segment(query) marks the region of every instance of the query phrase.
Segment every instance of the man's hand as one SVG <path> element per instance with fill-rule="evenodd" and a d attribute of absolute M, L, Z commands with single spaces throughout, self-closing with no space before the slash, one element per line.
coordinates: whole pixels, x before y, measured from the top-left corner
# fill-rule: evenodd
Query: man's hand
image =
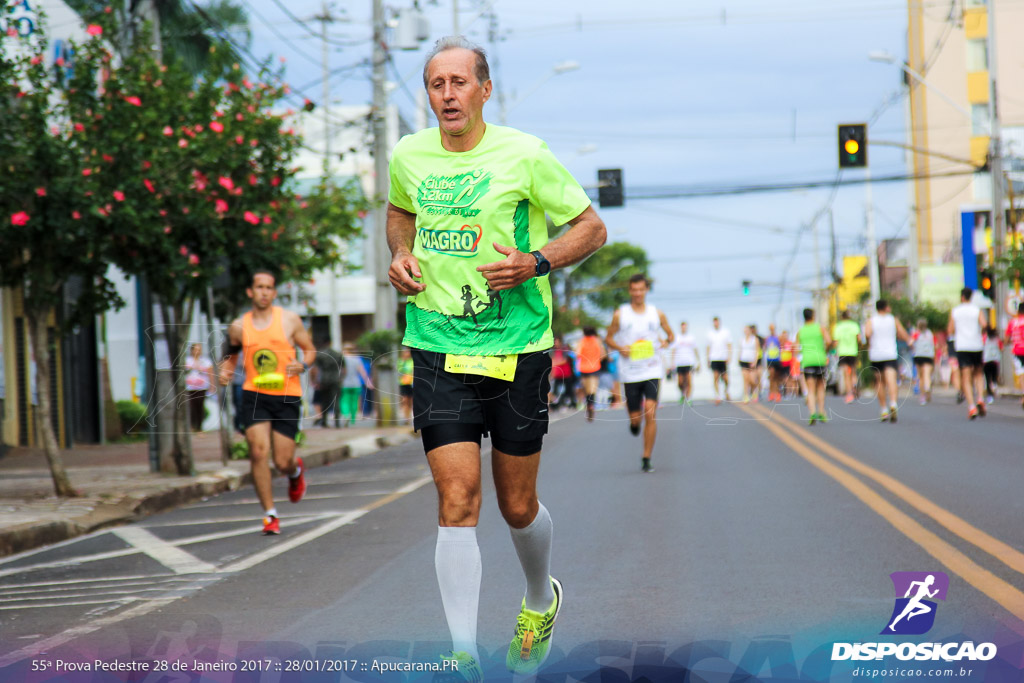
<path fill-rule="evenodd" d="M 231 384 L 234 372 L 233 368 L 229 370 L 227 367 L 221 367 L 219 374 L 219 381 L 222 386 L 227 386 Z"/>
<path fill-rule="evenodd" d="M 418 260 L 408 251 L 399 251 L 393 258 L 389 271 L 389 278 L 391 283 L 400 294 L 409 295 L 415 295 L 425 290 L 426 285 L 412 278 L 422 278 L 422 274 L 418 264 Z"/>
<path fill-rule="evenodd" d="M 305 366 L 301 363 L 296 360 L 289 363 L 286 367 L 286 374 L 289 376 L 294 376 L 301 375 L 305 370 Z"/>
<path fill-rule="evenodd" d="M 476 270 L 482 273 L 492 290 L 498 291 L 511 289 L 527 281 L 536 275 L 536 260 L 531 254 L 525 253 L 511 247 L 506 247 L 495 242 L 493 245 L 496 251 L 507 256 L 503 260 L 479 266 Z"/>

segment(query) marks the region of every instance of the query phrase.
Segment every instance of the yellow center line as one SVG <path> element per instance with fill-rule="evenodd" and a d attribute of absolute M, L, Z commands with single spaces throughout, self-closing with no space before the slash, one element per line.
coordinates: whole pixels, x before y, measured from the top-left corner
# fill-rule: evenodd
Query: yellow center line
<path fill-rule="evenodd" d="M 841 485 L 862 502 L 951 571 L 1008 611 L 1015 618 L 1004 625 L 1024 636 L 1024 593 L 982 567 L 888 501 L 858 478 L 816 452 L 771 420 L 763 419 L 757 421 L 797 454 Z M 756 417 L 769 417 L 766 413 L 743 406 L 739 406 L 745 412 Z"/>
<path fill-rule="evenodd" d="M 778 414 L 762 407 L 762 412 L 776 421 L 813 447 L 853 470 L 873 480 L 922 513 L 930 517 L 942 526 L 957 536 L 991 555 L 1018 573 L 1024 574 L 1024 553 L 984 532 L 953 513 L 943 508 L 896 479 L 870 466 L 851 456 Z"/>

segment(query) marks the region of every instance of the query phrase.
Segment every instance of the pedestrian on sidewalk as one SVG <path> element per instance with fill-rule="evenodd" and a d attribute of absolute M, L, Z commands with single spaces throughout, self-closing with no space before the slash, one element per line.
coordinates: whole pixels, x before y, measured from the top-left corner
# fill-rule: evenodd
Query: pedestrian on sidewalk
<path fill-rule="evenodd" d="M 313 408 L 315 424 L 326 428 L 329 415 L 333 415 L 335 427 L 340 427 L 340 419 L 341 409 L 340 400 L 341 384 L 346 374 L 345 360 L 341 353 L 333 349 L 330 336 L 321 340 L 316 357 L 310 373 L 310 380 L 314 387 Z"/>
<path fill-rule="evenodd" d="M 228 347 L 226 357 L 220 368 L 220 381 L 225 386 L 230 383 L 241 353 L 246 371 L 241 416 L 248 444 L 254 488 L 264 511 L 263 534 L 270 535 L 280 534 L 280 524 L 272 493 L 271 457 L 278 470 L 289 477 L 289 500 L 295 504 L 304 496 L 306 485 L 302 459 L 295 457 L 295 437 L 300 429 L 302 393 L 301 376 L 315 360 L 316 350 L 299 315 L 273 305 L 277 292 L 275 275 L 267 271 L 256 271 L 246 292 L 252 303 L 252 310 L 232 322 L 228 331 Z M 296 347 L 302 350 L 303 360 L 298 360 Z"/>
<path fill-rule="evenodd" d="M 343 425 L 347 427 L 355 424 L 360 411 L 364 387 L 372 390 L 373 384 L 366 370 L 362 357 L 356 354 L 355 345 L 350 342 L 343 345 L 343 360 L 346 371 L 341 384 L 341 414 L 344 420 Z"/>
<path fill-rule="evenodd" d="M 998 383 L 1003 345 L 997 331 L 993 326 L 985 327 L 985 335 L 982 359 L 986 393 L 985 402 L 991 405 L 998 396 Z"/>
<path fill-rule="evenodd" d="M 205 414 L 205 399 L 215 384 L 212 361 L 202 355 L 202 343 L 192 343 L 190 356 L 186 360 L 186 394 L 189 413 L 190 427 L 192 432 L 201 432 Z"/>
<path fill-rule="evenodd" d="M 1018 303 L 1017 315 L 1008 322 L 1005 335 L 1007 343 L 1011 345 L 1011 350 L 1020 366 L 1024 366 L 1024 302 Z M 1024 409 L 1024 396 L 1022 396 L 1021 405 Z M 1015 369 L 1015 378 L 1020 375 Z"/>
<path fill-rule="evenodd" d="M 583 190 L 541 140 L 510 128 L 484 123 L 483 108 L 493 88 L 484 51 L 460 36 L 440 39 L 425 63 L 424 84 L 439 125 L 402 138 L 391 157 L 387 236 L 393 257 L 388 277 L 400 294 L 409 295 L 405 344 L 411 347 L 414 361 L 414 427 L 419 430 L 438 492 L 439 524 L 434 563 L 454 648 L 448 659 L 458 662 L 458 677 L 476 681 L 482 676 L 475 638 L 482 566 L 476 532 L 482 498 L 480 457 L 482 436 L 491 437 L 493 474 L 499 508 L 508 526 L 526 578 L 526 589 L 505 665 L 515 674 L 534 674 L 549 654 L 553 625 L 562 603 L 562 585 L 549 575 L 553 524 L 546 508 L 538 501 L 536 486 L 543 436 L 547 432 L 551 334 L 550 270 L 580 261 L 605 243 L 606 229 Z M 571 227 L 549 243 L 545 211 L 556 224 Z"/>

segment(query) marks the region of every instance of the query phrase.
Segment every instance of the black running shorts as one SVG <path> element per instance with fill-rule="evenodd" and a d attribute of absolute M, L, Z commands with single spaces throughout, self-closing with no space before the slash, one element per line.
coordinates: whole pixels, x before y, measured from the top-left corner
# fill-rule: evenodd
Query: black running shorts
<path fill-rule="evenodd" d="M 510 381 L 470 374 L 452 373 L 444 370 L 446 354 L 412 348 L 414 367 L 413 398 L 414 428 L 422 433 L 425 450 L 429 451 L 451 443 L 480 441 L 481 437 L 490 436 L 494 449 L 510 455 L 525 456 L 538 452 L 548 428 L 548 397 L 550 390 L 551 359 L 547 351 L 519 354 L 514 380 Z"/>
<path fill-rule="evenodd" d="M 645 399 L 657 402 L 660 388 L 660 380 L 656 379 L 643 380 L 645 381 L 624 383 L 624 391 L 628 412 L 633 413 L 641 411 Z"/>
<path fill-rule="evenodd" d="M 269 422 L 273 431 L 277 432 L 290 439 L 294 439 L 299 430 L 301 411 L 301 397 L 295 396 L 279 396 L 243 390 L 239 418 L 242 426 L 246 429 L 253 425 L 264 422 Z"/>
<path fill-rule="evenodd" d="M 676 373 L 684 377 L 690 374 L 692 370 L 692 366 L 686 365 L 682 366 L 676 366 Z"/>
<path fill-rule="evenodd" d="M 915 365 L 929 365 L 934 366 L 934 358 L 930 357 L 920 356 L 915 356 L 913 360 L 914 360 Z"/>
<path fill-rule="evenodd" d="M 957 350 L 956 354 L 959 365 L 961 368 L 974 367 L 983 367 L 982 357 L 983 355 L 982 351 L 961 351 Z"/>
<path fill-rule="evenodd" d="M 869 365 L 869 369 L 873 369 L 883 373 L 885 369 L 890 368 L 893 370 L 898 372 L 898 359 L 891 359 L 893 360 L 874 361 L 870 361 Z"/>
<path fill-rule="evenodd" d="M 727 370 L 727 362 L 723 360 L 710 360 L 710 367 L 713 372 L 725 373 Z"/>
<path fill-rule="evenodd" d="M 804 376 L 808 378 L 813 377 L 825 379 L 826 373 L 826 366 L 804 366 L 802 369 Z"/>
<path fill-rule="evenodd" d="M 857 356 L 839 356 L 838 361 L 838 366 L 847 366 L 856 369 L 857 365 Z"/>

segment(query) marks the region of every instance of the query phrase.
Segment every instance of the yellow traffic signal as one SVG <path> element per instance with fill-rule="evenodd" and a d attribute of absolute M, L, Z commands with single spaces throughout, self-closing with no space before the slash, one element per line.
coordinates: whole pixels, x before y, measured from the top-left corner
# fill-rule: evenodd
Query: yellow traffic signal
<path fill-rule="evenodd" d="M 865 168 L 867 164 L 867 124 L 840 124 L 838 128 L 838 138 L 839 168 Z"/>
<path fill-rule="evenodd" d="M 856 140 L 850 139 L 845 142 L 845 149 L 847 153 L 851 155 L 855 155 L 859 151 L 860 147 Z"/>

